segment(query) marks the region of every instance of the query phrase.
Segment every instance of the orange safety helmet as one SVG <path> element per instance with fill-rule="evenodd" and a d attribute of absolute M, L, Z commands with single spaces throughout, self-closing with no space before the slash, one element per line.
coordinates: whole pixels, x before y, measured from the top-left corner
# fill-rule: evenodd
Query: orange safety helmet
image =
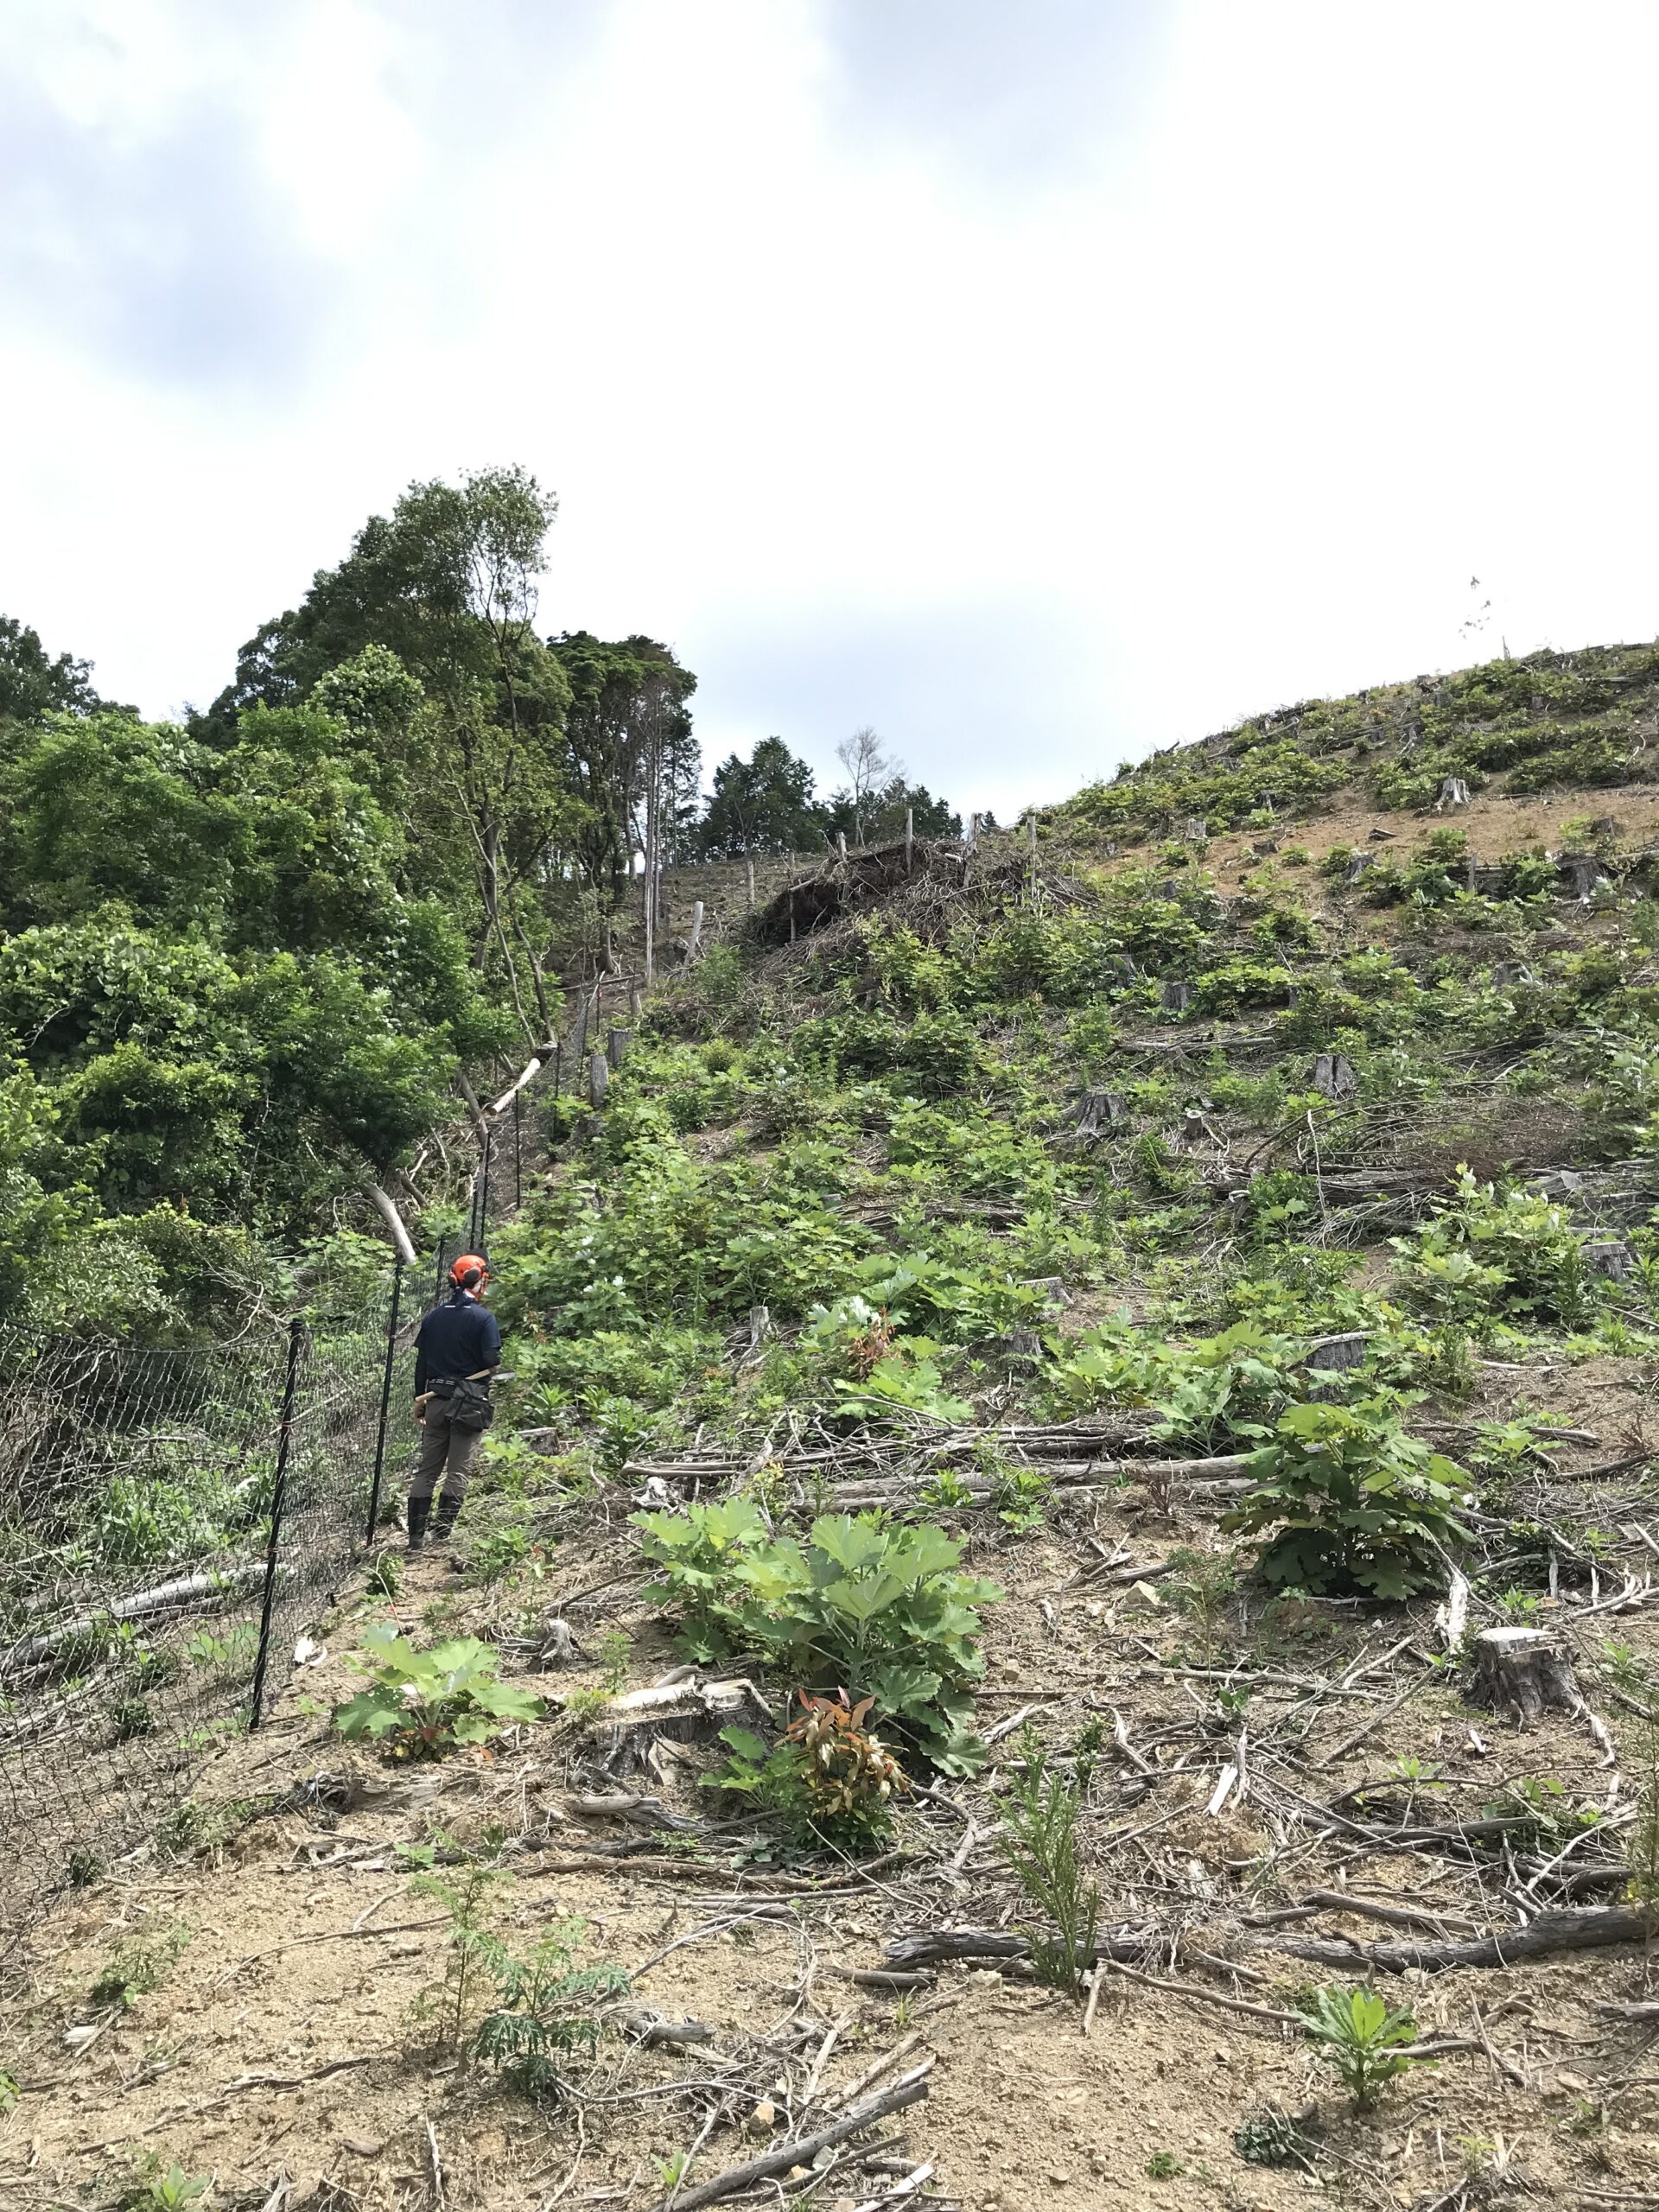
<path fill-rule="evenodd" d="M 487 1262 L 480 1255 L 463 1252 L 453 1262 L 448 1272 L 450 1282 L 458 1288 L 478 1294 L 487 1285 L 489 1275 Z"/>

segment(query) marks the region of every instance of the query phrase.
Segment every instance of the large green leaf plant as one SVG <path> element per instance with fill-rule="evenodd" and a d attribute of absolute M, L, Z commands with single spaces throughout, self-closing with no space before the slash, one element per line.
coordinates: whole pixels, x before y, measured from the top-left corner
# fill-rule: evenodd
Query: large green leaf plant
<path fill-rule="evenodd" d="M 1403 1432 L 1386 1402 L 1372 1398 L 1351 1406 L 1310 1402 L 1291 1407 L 1278 1421 L 1275 1440 L 1250 1458 L 1255 1485 L 1222 1525 L 1249 1534 L 1269 1533 L 1257 1562 L 1268 1580 L 1318 1594 L 1365 1589 L 1383 1599 L 1402 1599 L 1446 1580 L 1447 1556 L 1466 1542 L 1468 1532 L 1455 1513 L 1466 1478 L 1456 1464 Z"/>
<path fill-rule="evenodd" d="M 971 1773 L 982 1759 L 982 1746 L 974 1733 L 971 1685 L 984 1671 L 977 1643 L 981 1606 L 1003 1595 L 997 1585 L 960 1572 L 961 1546 L 935 1525 L 892 1526 L 880 1514 L 820 1516 L 805 1544 L 773 1534 L 753 1501 L 740 1497 L 714 1505 L 634 1516 L 646 1555 L 661 1572 L 649 1595 L 680 1609 L 682 1649 L 704 1662 L 744 1654 L 758 1657 L 797 1688 L 873 1699 L 873 1711 L 915 1742 L 935 1765 L 950 1773 Z"/>

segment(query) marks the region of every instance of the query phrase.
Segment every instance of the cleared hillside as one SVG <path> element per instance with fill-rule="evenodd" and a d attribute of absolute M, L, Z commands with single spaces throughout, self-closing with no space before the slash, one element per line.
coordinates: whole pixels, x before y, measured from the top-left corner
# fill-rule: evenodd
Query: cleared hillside
<path fill-rule="evenodd" d="M 598 1113 L 557 1106 L 554 1165 L 492 1255 L 515 1376 L 456 1550 L 345 1600 L 264 1739 L 232 1746 L 147 1856 L 95 1878 L 37 1930 L 6 2021 L 22 2094 L 0 2146 L 19 2203 L 115 2202 L 144 2152 L 215 2181 L 218 2202 L 381 2207 L 747 2203 L 1293 2207 L 1311 2195 L 1442 2212 L 1536 2195 L 1584 2207 L 1659 2197 L 1659 2110 L 1646 2055 L 1650 1908 L 1659 1895 L 1659 1633 L 1656 1633 L 1659 1144 L 1657 651 L 1626 647 L 1518 661 L 1280 712 L 1154 760 L 975 849 L 924 841 L 804 875 L 657 993 Z M 417 1764 L 341 1741 L 330 1714 L 363 1688 L 366 1626 L 394 1618 L 416 1641 L 474 1633 L 542 1713 Z M 1322 2056 L 1363 1988 L 1399 2010 L 1372 2055 L 1398 2076 L 1357 2104 Z M 542 1993 L 511 2000 L 480 1929 L 522 1959 L 557 1933 Z M 541 2018 L 548 2072 L 526 2084 L 501 2016 Z M 905 2099 L 855 2136 L 837 2123 L 894 2082 Z M 856 1721 L 800 1697 L 871 1700 Z"/>

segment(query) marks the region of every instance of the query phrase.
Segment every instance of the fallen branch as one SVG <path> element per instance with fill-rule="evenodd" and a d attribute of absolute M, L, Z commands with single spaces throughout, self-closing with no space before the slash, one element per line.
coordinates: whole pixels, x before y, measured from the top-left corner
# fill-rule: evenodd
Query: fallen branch
<path fill-rule="evenodd" d="M 386 1223 L 400 1260 L 406 1265 L 414 1266 L 417 1261 L 416 1250 L 394 1200 L 379 1183 L 371 1179 L 365 1181 L 364 1189 Z"/>
<path fill-rule="evenodd" d="M 49 1656 L 68 1642 L 89 1635 L 107 1624 L 134 1620 L 190 1605 L 195 1600 L 228 1597 L 240 1588 L 263 1580 L 266 1571 L 264 1561 L 231 1566 L 179 1578 L 118 1600 L 97 1613 L 87 1613 L 19 1641 L 0 1652 L 0 1675 L 30 1666 Z"/>
<path fill-rule="evenodd" d="M 1337 1967 L 1362 1963 L 1383 1972 L 1401 1973 L 1415 1967 L 1433 1973 L 1459 1967 L 1503 1967 L 1528 1960 L 1572 1951 L 1649 1941 L 1652 1931 L 1649 1914 L 1629 1907 L 1600 1907 L 1541 1913 L 1524 1927 L 1460 1943 L 1362 1945 L 1285 1937 L 1261 1938 L 1262 1947 Z"/>
<path fill-rule="evenodd" d="M 1317 1772 L 1329 1768 L 1366 1739 L 1382 1722 L 1389 1718 L 1418 1693 L 1421 1684 L 1414 1682 L 1386 1706 L 1375 1712 L 1357 1728 L 1311 1762 L 1312 1770 Z"/>
<path fill-rule="evenodd" d="M 1462 1929 L 1471 1938 L 1478 1933 L 1472 1925 L 1457 1915 L 1446 1916 L 1389 1904 L 1339 1891 L 1314 1890 L 1305 1894 L 1302 1904 L 1349 1913 L 1402 1927 L 1423 1929 L 1439 1936 L 1451 1929 Z"/>
<path fill-rule="evenodd" d="M 928 2096 L 927 2075 L 934 2062 L 930 2057 L 886 2089 L 865 2099 L 812 2134 L 788 2140 L 688 2191 L 672 2192 L 656 2204 L 655 2212 L 693 2212 L 803 2165 L 810 2168 L 818 2152 L 845 2141 L 876 2120 Z"/>
<path fill-rule="evenodd" d="M 1027 1937 L 1002 1930 L 969 1927 L 962 1929 L 921 1930 L 889 1941 L 885 1955 L 891 1967 L 905 1971 L 959 1959 L 1028 1959 L 1031 1947 Z M 1127 1925 L 1099 1936 L 1090 1956 L 1093 1960 L 1138 1961 L 1147 1955 L 1161 1939 L 1156 1927 L 1133 1928 Z"/>

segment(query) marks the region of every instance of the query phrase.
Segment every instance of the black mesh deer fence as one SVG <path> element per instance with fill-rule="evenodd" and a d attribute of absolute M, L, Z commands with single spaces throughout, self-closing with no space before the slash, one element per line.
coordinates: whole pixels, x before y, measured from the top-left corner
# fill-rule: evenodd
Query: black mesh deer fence
<path fill-rule="evenodd" d="M 406 1456 L 414 1437 L 409 1392 L 388 1388 L 403 1325 L 394 1325 L 387 1294 L 346 1316 L 319 1310 L 221 1345 L 161 1348 L 57 1338 L 13 1326 L 0 1335 L 0 1919 L 16 1918 L 51 1890 L 90 1878 L 147 1836 L 224 1740 L 260 1722 L 289 1671 L 297 1632 L 325 1611 L 367 1534 L 370 1495 L 385 1465 Z"/>
<path fill-rule="evenodd" d="M 44 1895 L 94 1875 L 143 1843 L 225 1741 L 261 1724 L 293 1668 L 297 1635 L 319 1619 L 381 1523 L 394 1518 L 416 1438 L 406 1357 L 421 1316 L 460 1250 L 488 1251 L 491 1228 L 517 1209 L 546 1167 L 571 1096 L 594 1106 L 632 1034 L 617 1022 L 634 998 L 625 979 L 588 987 L 569 1029 L 512 1089 L 480 1114 L 480 1141 L 465 1225 L 412 1264 L 394 1262 L 374 1290 L 314 1281 L 302 1316 L 263 1321 L 232 1343 L 164 1348 L 48 1335 L 20 1325 L 0 1328 L 0 1925 L 22 1921 Z"/>

